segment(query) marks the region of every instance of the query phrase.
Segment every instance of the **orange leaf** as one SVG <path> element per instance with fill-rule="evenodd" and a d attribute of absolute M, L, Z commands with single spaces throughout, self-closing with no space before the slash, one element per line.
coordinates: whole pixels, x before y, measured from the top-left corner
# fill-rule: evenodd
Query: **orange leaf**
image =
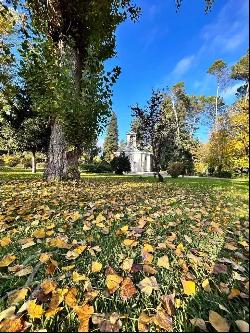
<path fill-rule="evenodd" d="M 132 298 L 137 292 L 137 291 L 131 278 L 127 277 L 123 280 L 123 281 L 121 285 L 120 294 L 122 299 L 125 300 Z"/>

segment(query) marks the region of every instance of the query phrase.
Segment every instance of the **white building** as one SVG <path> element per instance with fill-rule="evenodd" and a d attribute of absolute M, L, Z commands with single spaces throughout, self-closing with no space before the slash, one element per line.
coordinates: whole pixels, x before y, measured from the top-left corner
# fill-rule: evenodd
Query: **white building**
<path fill-rule="evenodd" d="M 153 154 L 149 151 L 144 150 L 144 151 L 137 149 L 136 137 L 136 133 L 134 132 L 131 132 L 127 133 L 127 143 L 125 149 L 121 150 L 118 150 L 114 155 L 119 156 L 123 151 L 128 158 L 129 158 L 131 166 L 131 172 L 136 173 L 151 172 L 152 170 L 152 156 Z"/>

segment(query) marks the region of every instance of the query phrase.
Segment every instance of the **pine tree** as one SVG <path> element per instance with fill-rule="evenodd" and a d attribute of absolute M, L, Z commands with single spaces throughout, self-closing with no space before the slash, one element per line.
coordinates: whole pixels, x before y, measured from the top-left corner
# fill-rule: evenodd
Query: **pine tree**
<path fill-rule="evenodd" d="M 103 148 L 104 152 L 104 158 L 106 161 L 110 161 L 114 156 L 114 152 L 118 150 L 118 131 L 117 118 L 115 113 L 113 111 L 111 118 L 107 131 L 107 135 L 105 139 Z"/>

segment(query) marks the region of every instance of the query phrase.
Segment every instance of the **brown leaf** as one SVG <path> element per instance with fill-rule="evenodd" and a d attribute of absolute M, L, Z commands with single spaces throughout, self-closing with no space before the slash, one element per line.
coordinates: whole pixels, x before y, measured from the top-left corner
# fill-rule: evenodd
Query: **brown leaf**
<path fill-rule="evenodd" d="M 165 310 L 168 315 L 170 316 L 174 316 L 175 314 L 175 295 L 173 294 L 169 294 L 171 295 L 165 295 L 161 297 L 162 306 Z"/>
<path fill-rule="evenodd" d="M 173 332 L 172 322 L 172 318 L 168 315 L 164 309 L 158 306 L 156 315 L 152 318 L 155 325 L 163 329 L 167 332 Z"/>
<path fill-rule="evenodd" d="M 123 300 L 127 300 L 133 297 L 137 292 L 137 291 L 131 278 L 127 277 L 123 280 L 123 281 L 121 285 L 120 292 L 121 297 Z"/>
<path fill-rule="evenodd" d="M 0 331 L 3 332 L 22 332 L 24 328 L 25 324 L 24 320 L 21 318 L 14 316 L 16 317 L 10 318 L 12 319 L 7 319 L 3 320 L 0 324 Z"/>
<path fill-rule="evenodd" d="M 230 327 L 226 319 L 219 315 L 217 312 L 210 310 L 209 313 L 209 321 L 211 325 L 215 328 L 217 332 L 229 332 L 229 329 Z"/>
<path fill-rule="evenodd" d="M 141 332 L 148 332 L 148 327 L 152 320 L 153 319 L 148 316 L 143 312 L 142 312 L 139 317 L 138 320 L 138 331 Z"/>

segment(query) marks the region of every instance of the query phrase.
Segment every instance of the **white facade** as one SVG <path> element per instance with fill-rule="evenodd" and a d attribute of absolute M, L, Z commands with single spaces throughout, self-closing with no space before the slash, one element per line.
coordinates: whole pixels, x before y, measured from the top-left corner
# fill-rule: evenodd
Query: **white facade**
<path fill-rule="evenodd" d="M 131 172 L 136 173 L 151 172 L 152 170 L 152 153 L 148 151 L 141 151 L 137 149 L 136 138 L 136 133 L 132 132 L 131 132 L 127 134 L 127 143 L 125 149 L 121 151 L 121 150 L 116 152 L 114 155 L 119 156 L 123 151 L 128 158 L 129 158 L 131 166 Z"/>

